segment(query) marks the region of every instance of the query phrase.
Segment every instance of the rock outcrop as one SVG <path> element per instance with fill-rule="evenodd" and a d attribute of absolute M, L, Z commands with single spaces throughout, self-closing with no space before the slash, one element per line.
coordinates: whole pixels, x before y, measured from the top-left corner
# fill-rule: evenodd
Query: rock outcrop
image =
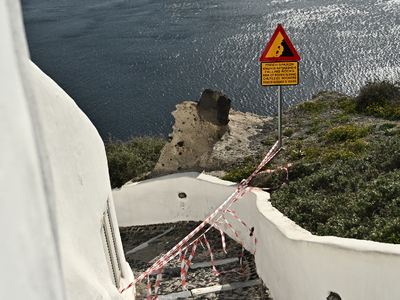
<path fill-rule="evenodd" d="M 215 125 L 220 126 L 224 126 L 228 124 L 229 120 L 229 111 L 231 107 L 231 101 L 224 93 L 211 89 L 206 89 L 202 94 L 201 98 L 198 103 L 197 107 L 198 109 L 198 113 L 201 119 Z"/>
<path fill-rule="evenodd" d="M 251 137 L 257 135 L 260 131 L 263 124 L 272 118 L 259 116 L 249 113 L 243 113 L 230 110 L 231 101 L 225 94 L 215 90 L 208 89 L 203 92 L 201 99 L 197 102 L 190 102 L 188 101 L 180 103 L 176 106 L 177 110 L 172 113 L 175 118 L 175 123 L 169 141 L 162 150 L 160 157 L 151 175 L 153 177 L 180 172 L 197 171 L 208 171 L 223 170 L 232 165 L 237 159 L 241 159 L 245 156 L 256 152 L 256 147 L 252 146 Z M 254 151 L 250 150 L 252 147 Z"/>

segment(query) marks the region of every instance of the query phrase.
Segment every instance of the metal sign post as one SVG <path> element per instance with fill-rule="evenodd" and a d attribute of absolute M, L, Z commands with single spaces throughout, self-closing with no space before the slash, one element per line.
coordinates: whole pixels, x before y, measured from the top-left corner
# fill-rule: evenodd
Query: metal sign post
<path fill-rule="evenodd" d="M 278 88 L 278 137 L 280 138 L 279 140 L 278 147 L 281 148 L 282 146 L 282 86 L 279 85 Z"/>
<path fill-rule="evenodd" d="M 261 84 L 264 86 L 278 86 L 278 129 L 279 147 L 282 147 L 282 85 L 297 85 L 299 81 L 299 71 L 298 62 L 301 58 L 294 47 L 283 28 L 279 23 L 271 39 L 262 54 L 259 60 L 261 63 Z"/>

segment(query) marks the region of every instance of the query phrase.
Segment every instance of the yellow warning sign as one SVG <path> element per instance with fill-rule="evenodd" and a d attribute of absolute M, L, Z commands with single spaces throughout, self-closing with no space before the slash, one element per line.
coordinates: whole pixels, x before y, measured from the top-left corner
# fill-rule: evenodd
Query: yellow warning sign
<path fill-rule="evenodd" d="M 297 61 L 293 62 L 261 62 L 261 83 L 263 86 L 284 85 L 297 85 L 299 82 L 299 75 L 298 62 Z"/>

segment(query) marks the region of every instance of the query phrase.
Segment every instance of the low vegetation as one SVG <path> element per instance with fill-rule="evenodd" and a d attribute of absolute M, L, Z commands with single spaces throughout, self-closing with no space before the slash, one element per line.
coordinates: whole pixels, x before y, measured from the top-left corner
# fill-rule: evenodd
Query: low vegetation
<path fill-rule="evenodd" d="M 144 179 L 145 174 L 151 171 L 155 166 L 160 154 L 161 150 L 167 141 L 160 137 L 134 137 L 128 141 L 124 142 L 110 138 L 109 143 L 105 146 L 108 162 L 110 179 L 112 188 L 118 188 L 130 180 L 135 179 L 137 180 Z"/>
<path fill-rule="evenodd" d="M 400 243 L 400 90 L 398 83 L 382 82 L 368 82 L 360 91 L 357 97 L 326 97 L 322 95 L 313 100 L 299 104 L 286 112 L 284 123 L 288 126 L 283 130 L 285 151 L 267 168 L 271 168 L 291 162 L 296 164 L 290 168 L 290 182 L 278 190 L 272 191 L 271 202 L 275 207 L 302 227 L 317 235 L 332 235 L 341 237 L 363 239 L 392 243 Z M 231 170 L 224 178 L 229 180 L 238 181 L 250 175 L 260 161 L 259 157 L 247 157 L 242 165 Z M 276 186 L 285 179 L 285 172 L 277 172 L 254 180 L 252 184 L 263 188 Z M 265 145 L 270 145 L 275 136 L 265 138 Z"/>
<path fill-rule="evenodd" d="M 400 138 L 396 137 L 392 140 L 379 143 L 370 147 L 366 153 L 346 159 L 341 158 L 330 162 L 322 162 L 317 159 L 305 159 L 298 161 L 296 165 L 291 168 L 290 173 L 291 182 L 278 191 L 273 193 L 271 202 L 284 214 L 304 228 L 318 235 L 331 235 L 393 243 L 400 243 Z"/>

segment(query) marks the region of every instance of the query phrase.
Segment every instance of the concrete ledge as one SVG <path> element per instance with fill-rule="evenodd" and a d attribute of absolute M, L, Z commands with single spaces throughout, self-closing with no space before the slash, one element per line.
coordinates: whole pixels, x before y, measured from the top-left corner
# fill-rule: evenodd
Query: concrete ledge
<path fill-rule="evenodd" d="M 158 299 L 161 300 L 174 300 L 180 298 L 178 299 L 183 299 L 191 297 L 192 295 L 190 291 L 181 291 L 183 292 L 174 293 L 166 295 L 158 295 Z M 144 300 L 146 300 L 145 298 Z"/>
<path fill-rule="evenodd" d="M 238 282 L 230 284 L 221 285 L 217 285 L 208 287 L 200 288 L 191 290 L 191 294 L 194 296 L 197 296 L 210 293 L 216 293 L 224 291 L 230 290 L 258 285 L 262 284 L 262 280 L 260 279 L 255 279 L 257 280 L 253 280 L 244 282 Z"/>

